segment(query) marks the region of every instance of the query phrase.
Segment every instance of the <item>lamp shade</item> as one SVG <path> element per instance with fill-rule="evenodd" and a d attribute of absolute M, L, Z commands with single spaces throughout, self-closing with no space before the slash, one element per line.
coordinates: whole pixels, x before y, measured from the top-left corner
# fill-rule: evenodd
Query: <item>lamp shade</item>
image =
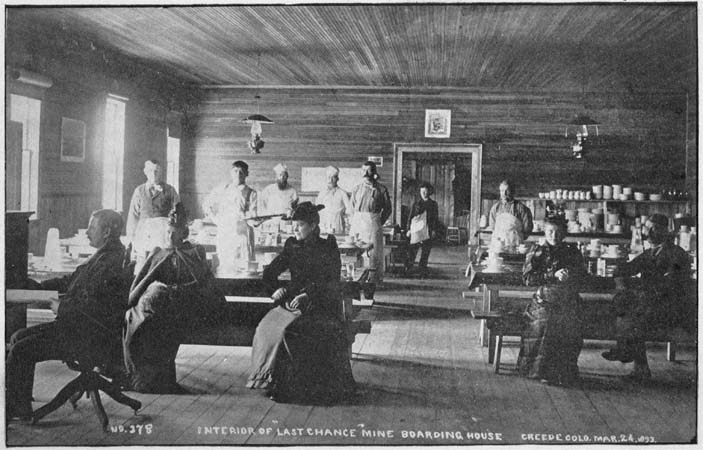
<path fill-rule="evenodd" d="M 245 123 L 256 123 L 254 122 L 273 124 L 274 122 L 266 117 L 260 114 L 254 114 L 247 117 L 247 118 L 242 121 Z"/>
<path fill-rule="evenodd" d="M 597 125 L 600 123 L 584 114 L 578 114 L 569 122 L 567 123 L 570 125 Z"/>

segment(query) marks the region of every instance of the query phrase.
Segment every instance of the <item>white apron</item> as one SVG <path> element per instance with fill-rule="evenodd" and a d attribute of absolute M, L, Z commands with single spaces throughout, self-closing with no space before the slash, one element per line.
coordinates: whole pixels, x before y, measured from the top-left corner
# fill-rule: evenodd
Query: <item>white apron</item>
<path fill-rule="evenodd" d="M 254 233 L 252 228 L 248 226 L 247 222 L 238 218 L 228 217 L 224 220 L 221 220 L 217 227 L 216 247 L 219 264 L 217 271 L 218 276 L 233 275 L 237 269 L 246 269 L 248 262 L 254 260 Z"/>
<path fill-rule="evenodd" d="M 522 223 L 518 218 L 511 214 L 506 212 L 501 212 L 496 215 L 495 223 L 492 235 L 491 246 L 497 245 L 498 240 L 502 241 L 502 244 L 508 247 L 515 247 L 522 243 L 522 235 L 523 227 Z"/>
<path fill-rule="evenodd" d="M 344 233 L 345 229 L 343 209 L 338 209 L 340 210 L 330 211 L 324 214 L 324 222 L 322 225 L 323 229 L 329 232 L 333 232 L 336 234 L 340 234 Z"/>
<path fill-rule="evenodd" d="M 422 242 L 427 240 L 430 238 L 427 223 L 427 215 L 426 211 L 423 213 L 413 217 L 411 221 L 410 228 L 410 245 Z"/>
<path fill-rule="evenodd" d="M 227 186 L 228 187 L 214 191 L 210 200 L 213 205 L 214 213 L 211 218 L 217 226 L 216 246 L 218 262 L 217 276 L 232 276 L 237 269 L 246 269 L 249 261 L 254 260 L 254 234 L 253 230 L 244 219 L 250 206 L 249 202 L 254 200 L 255 191 L 251 191 L 249 201 L 244 197 L 239 187 Z"/>
<path fill-rule="evenodd" d="M 326 207 L 320 211 L 320 227 L 323 232 L 330 232 L 334 231 L 335 234 L 345 234 L 346 230 L 344 217 L 346 211 L 350 208 L 347 194 L 339 188 L 334 188 L 320 193 L 316 200 L 316 204 L 321 204 Z"/>
<path fill-rule="evenodd" d="M 373 244 L 373 248 L 369 252 L 369 269 L 375 269 L 375 274 L 370 281 L 382 281 L 384 270 L 384 237 L 379 213 L 361 212 L 356 211 L 351 219 L 350 235 L 354 236 L 358 234 L 360 239 L 365 242 Z"/>
<path fill-rule="evenodd" d="M 132 244 L 132 259 L 136 261 L 135 274 L 140 270 L 150 252 L 156 247 L 166 248 L 168 244 L 166 232 L 168 228 L 169 220 L 167 217 L 154 217 L 150 218 L 140 219 L 136 227 L 134 237 Z"/>

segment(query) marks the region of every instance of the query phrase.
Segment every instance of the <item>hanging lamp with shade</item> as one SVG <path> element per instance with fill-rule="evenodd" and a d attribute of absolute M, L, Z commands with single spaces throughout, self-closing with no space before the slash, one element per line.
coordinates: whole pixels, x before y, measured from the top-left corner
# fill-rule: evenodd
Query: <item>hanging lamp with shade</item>
<path fill-rule="evenodd" d="M 598 127 L 599 123 L 588 115 L 585 111 L 585 107 L 586 91 L 585 93 L 587 71 L 583 66 L 581 70 L 581 104 L 583 105 L 584 111 L 575 115 L 566 125 L 565 137 L 569 139 L 569 133 L 570 129 L 575 131 L 576 142 L 571 146 L 572 152 L 572 156 L 576 159 L 581 159 L 588 144 L 589 140 L 589 136 L 593 136 L 595 131 L 596 138 L 599 134 Z M 582 47 L 581 52 L 581 62 L 585 61 L 584 52 Z"/>
<path fill-rule="evenodd" d="M 580 159 L 583 157 L 584 147 L 586 147 L 589 137 L 589 126 L 591 129 L 590 136 L 593 136 L 593 132 L 595 131 L 595 136 L 599 135 L 598 127 L 599 123 L 586 114 L 582 113 L 576 115 L 571 121 L 567 122 L 567 125 L 564 137 L 569 138 L 569 128 L 572 127 L 577 131 L 575 132 L 576 142 L 572 146 L 573 158 Z"/>
<path fill-rule="evenodd" d="M 257 92 L 256 98 L 256 114 L 253 114 L 242 120 L 243 123 L 251 124 L 251 139 L 247 142 L 252 154 L 259 154 L 265 143 L 262 138 L 262 128 L 261 124 L 273 124 L 273 121 L 259 112 L 259 103 L 260 97 Z M 258 75 L 259 75 L 260 53 L 257 58 L 257 85 L 259 84 Z"/>

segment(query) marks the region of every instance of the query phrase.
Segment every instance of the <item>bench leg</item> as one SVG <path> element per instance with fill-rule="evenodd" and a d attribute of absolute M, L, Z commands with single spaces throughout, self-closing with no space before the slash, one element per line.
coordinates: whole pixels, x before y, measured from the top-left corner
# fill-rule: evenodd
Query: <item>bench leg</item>
<path fill-rule="evenodd" d="M 494 362 L 494 355 L 496 347 L 496 341 L 494 338 L 489 331 L 486 336 L 485 339 L 487 340 L 488 348 L 488 361 L 490 365 Z"/>
<path fill-rule="evenodd" d="M 500 361 L 502 348 L 503 338 L 503 334 L 497 333 L 496 337 L 495 354 L 493 364 L 494 369 L 494 373 L 498 374 L 500 369 Z"/>
<path fill-rule="evenodd" d="M 676 358 L 676 344 L 674 341 L 671 341 L 667 342 L 667 360 L 671 362 L 675 362 Z"/>
<path fill-rule="evenodd" d="M 486 327 L 486 323 L 485 319 L 480 320 L 479 337 L 479 345 L 483 347 L 484 346 L 486 346 L 486 340 L 485 342 L 487 328 Z"/>

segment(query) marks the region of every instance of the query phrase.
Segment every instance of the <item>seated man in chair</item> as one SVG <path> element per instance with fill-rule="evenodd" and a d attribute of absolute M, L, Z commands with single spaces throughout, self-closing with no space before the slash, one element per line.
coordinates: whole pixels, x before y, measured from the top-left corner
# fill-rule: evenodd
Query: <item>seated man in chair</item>
<path fill-rule="evenodd" d="M 633 381 L 643 381 L 651 378 L 646 353 L 645 339 L 648 333 L 662 329 L 668 329 L 682 324 L 690 275 L 690 264 L 689 257 L 683 249 L 672 243 L 668 231 L 668 217 L 655 213 L 649 220 L 648 240 L 651 246 L 630 262 L 618 267 L 614 274 L 618 291 L 614 299 L 616 313 L 617 343 L 616 347 L 602 354 L 605 359 L 625 363 L 634 361 L 634 370 L 627 378 Z M 624 278 L 640 274 L 641 278 Z"/>
<path fill-rule="evenodd" d="M 90 245 L 98 249 L 87 262 L 77 267 L 74 273 L 66 277 L 48 280 L 39 284 L 33 282 L 38 289 L 55 290 L 65 294 L 58 305 L 57 315 L 54 321 L 19 330 L 11 338 L 6 361 L 6 414 L 8 420 L 13 418 L 30 419 L 33 413 L 31 404 L 35 363 L 47 360 L 75 360 L 87 355 L 104 353 L 107 348 L 119 348 L 122 321 L 125 314 L 129 280 L 123 267 L 125 248 L 120 241 L 119 237 L 123 227 L 123 219 L 116 211 L 104 209 L 93 212 L 87 231 Z"/>

